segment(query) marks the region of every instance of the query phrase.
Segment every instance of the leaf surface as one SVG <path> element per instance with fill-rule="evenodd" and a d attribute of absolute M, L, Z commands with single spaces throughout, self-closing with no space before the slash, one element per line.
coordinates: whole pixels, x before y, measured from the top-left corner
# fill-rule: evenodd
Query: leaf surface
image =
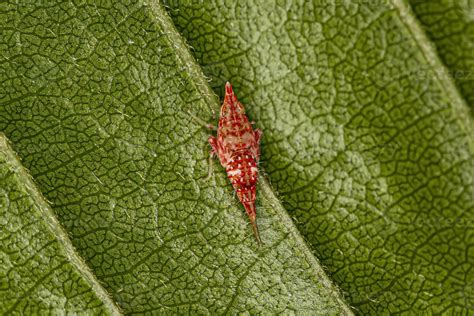
<path fill-rule="evenodd" d="M 363 314 L 405 313 L 469 313 L 474 305 L 473 232 L 474 189 L 473 182 L 474 167 L 472 122 L 466 104 L 432 47 L 406 3 L 402 1 L 284 1 L 270 3 L 250 1 L 169 2 L 169 11 L 178 28 L 192 47 L 195 56 L 216 89 L 227 80 L 232 80 L 238 91 L 242 91 L 250 115 L 263 129 L 262 164 L 279 197 L 320 260 L 328 268 L 331 278 L 339 285 L 348 301 Z"/>
<path fill-rule="evenodd" d="M 421 24 L 429 37 L 436 46 L 438 54 L 448 68 L 447 72 L 454 79 L 467 103 L 471 108 L 471 113 L 474 106 L 474 3 L 470 1 L 446 0 L 434 0 L 430 1 L 416 0 L 410 0 L 409 2 Z"/>
<path fill-rule="evenodd" d="M 266 182 L 262 181 L 259 190 L 259 221 L 264 247 L 257 246 L 242 207 L 236 200 L 223 170 L 216 166 L 212 180 L 207 180 L 208 132 L 192 121 L 189 111 L 204 119 L 210 118 L 210 108 L 217 109 L 219 104 L 167 15 L 157 3 L 128 3 L 108 1 L 91 4 L 58 1 L 46 4 L 2 3 L 0 13 L 2 63 L 0 109 L 0 127 L 10 139 L 29 170 L 80 254 L 98 279 L 125 313 L 244 313 L 296 311 L 319 314 L 352 314 L 309 250 Z M 24 209 L 20 216 L 28 216 Z M 24 282 L 31 282 L 26 275 Z"/>
<path fill-rule="evenodd" d="M 0 302 L 0 313 L 5 314 L 13 313 L 18 314 L 62 313 L 66 310 L 74 313 L 113 314 L 120 314 L 118 309 L 75 251 L 67 235 L 62 229 L 49 206 L 35 186 L 32 180 L 9 145 L 4 135 L 0 133 L 0 216 L 2 220 L 0 261 L 2 264 L 0 270 Z"/>

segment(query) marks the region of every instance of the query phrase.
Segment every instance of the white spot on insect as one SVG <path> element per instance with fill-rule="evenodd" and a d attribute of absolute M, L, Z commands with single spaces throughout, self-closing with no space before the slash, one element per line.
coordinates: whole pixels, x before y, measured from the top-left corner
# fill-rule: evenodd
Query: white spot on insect
<path fill-rule="evenodd" d="M 258 168 L 254 167 L 249 168 L 251 169 L 251 172 L 258 172 Z"/>
<path fill-rule="evenodd" d="M 227 171 L 227 174 L 230 176 L 240 175 L 243 172 L 239 169 L 234 169 L 236 170 L 231 170 Z"/>

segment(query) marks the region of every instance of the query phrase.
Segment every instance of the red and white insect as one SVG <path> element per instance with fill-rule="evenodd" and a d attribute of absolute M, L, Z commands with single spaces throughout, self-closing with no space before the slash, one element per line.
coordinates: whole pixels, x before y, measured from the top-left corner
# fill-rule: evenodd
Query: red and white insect
<path fill-rule="evenodd" d="M 257 165 L 260 157 L 260 152 L 259 143 L 263 132 L 259 129 L 253 129 L 251 124 L 245 114 L 245 107 L 237 100 L 231 85 L 228 81 L 225 86 L 225 97 L 221 108 L 217 131 L 217 137 L 210 136 L 208 140 L 212 148 L 211 154 L 211 158 L 217 155 L 221 164 L 226 170 L 227 174 L 240 201 L 243 205 L 249 217 L 255 237 L 258 243 L 262 243 L 261 242 L 256 221 L 256 208 L 255 204 L 256 196 L 256 187 L 258 179 L 258 169 Z"/>

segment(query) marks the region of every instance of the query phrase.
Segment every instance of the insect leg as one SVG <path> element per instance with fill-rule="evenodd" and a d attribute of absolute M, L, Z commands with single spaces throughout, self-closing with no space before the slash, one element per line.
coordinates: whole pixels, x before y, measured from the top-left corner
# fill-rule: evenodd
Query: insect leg
<path fill-rule="evenodd" d="M 261 129 L 258 129 L 254 130 L 254 135 L 256 143 L 259 144 L 261 137 L 263 133 Z"/>
<path fill-rule="evenodd" d="M 217 127 L 211 124 L 207 123 L 201 119 L 192 114 L 189 110 L 188 113 L 193 119 L 195 121 L 199 124 L 209 129 L 213 130 L 217 130 Z"/>
<path fill-rule="evenodd" d="M 206 179 L 206 180 L 210 179 L 212 175 L 212 171 L 213 159 L 216 154 L 217 156 L 217 138 L 213 136 L 209 136 L 208 141 L 211 146 L 212 150 L 211 148 L 209 159 L 209 169 L 208 176 Z"/>

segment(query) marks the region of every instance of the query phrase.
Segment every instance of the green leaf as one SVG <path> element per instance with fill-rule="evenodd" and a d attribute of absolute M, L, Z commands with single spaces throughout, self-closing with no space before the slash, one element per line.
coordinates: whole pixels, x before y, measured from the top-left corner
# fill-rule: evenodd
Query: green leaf
<path fill-rule="evenodd" d="M 227 80 L 232 80 L 236 90 L 242 93 L 250 115 L 264 131 L 262 150 L 262 164 L 281 200 L 307 241 L 313 246 L 315 254 L 328 269 L 331 277 L 342 289 L 348 302 L 363 314 L 381 315 L 391 313 L 424 314 L 470 314 L 474 305 L 473 228 L 474 192 L 473 178 L 474 170 L 472 121 L 465 103 L 412 13 L 403 1 L 299 1 L 285 2 L 243 1 L 169 2 L 169 11 L 179 30 L 188 40 L 194 53 L 216 90 Z"/>
<path fill-rule="evenodd" d="M 0 261 L 2 265 L 0 272 L 1 285 L 0 290 L 0 314 L 8 314 L 14 311 L 26 314 L 61 313 L 65 310 L 77 313 L 84 312 L 98 314 L 120 314 L 118 309 L 75 251 L 66 233 L 62 230 L 49 206 L 35 186 L 31 178 L 23 168 L 17 157 L 8 144 L 4 135 L 0 132 L 0 217 L 2 221 L 2 227 Z"/>
<path fill-rule="evenodd" d="M 436 47 L 441 59 L 449 67 L 447 71 L 457 84 L 463 96 L 471 109 L 474 107 L 474 4 L 470 1 L 448 0 L 432 0 L 428 1 L 418 0 L 409 0 L 410 3 L 418 19 L 429 37 L 433 42 Z"/>
<path fill-rule="evenodd" d="M 308 248 L 265 180 L 260 182 L 258 202 L 259 223 L 264 246 L 257 246 L 242 206 L 237 203 L 222 167 L 215 167 L 213 179 L 207 181 L 209 147 L 206 141 L 209 132 L 193 122 L 188 111 L 204 119 L 210 118 L 210 108 L 217 109 L 219 104 L 165 12 L 156 4 L 105 1 L 93 5 L 59 1 L 49 4 L 8 2 L 0 4 L 0 55 L 2 59 L 0 105 L 0 129 L 8 136 L 38 185 L 78 252 L 111 297 L 127 313 L 253 313 L 304 312 L 310 314 L 352 314 Z M 25 284 L 48 283 L 48 279 L 25 275 L 16 281 Z M 9 221 L 15 216 L 26 222 L 29 217 L 29 206 L 25 205 L 17 215 L 6 214 Z M 22 179 L 5 179 L 7 185 L 29 186 Z M 41 286 L 61 289 L 68 284 L 58 282 Z M 48 221 L 53 231 L 60 231 L 58 225 L 51 215 Z M 15 298 L 14 289 L 7 288 L 5 302 Z M 39 251 L 31 235 L 27 235 L 33 251 Z M 28 192 L 23 198 L 27 201 L 40 194 Z M 24 255 L 20 258 L 26 265 L 35 264 Z M 35 222 L 30 229 L 39 231 L 42 223 Z M 37 268 L 46 271 L 50 266 L 42 264 Z M 2 239 L 3 249 L 11 241 Z M 46 296 L 44 305 L 53 305 Z"/>

